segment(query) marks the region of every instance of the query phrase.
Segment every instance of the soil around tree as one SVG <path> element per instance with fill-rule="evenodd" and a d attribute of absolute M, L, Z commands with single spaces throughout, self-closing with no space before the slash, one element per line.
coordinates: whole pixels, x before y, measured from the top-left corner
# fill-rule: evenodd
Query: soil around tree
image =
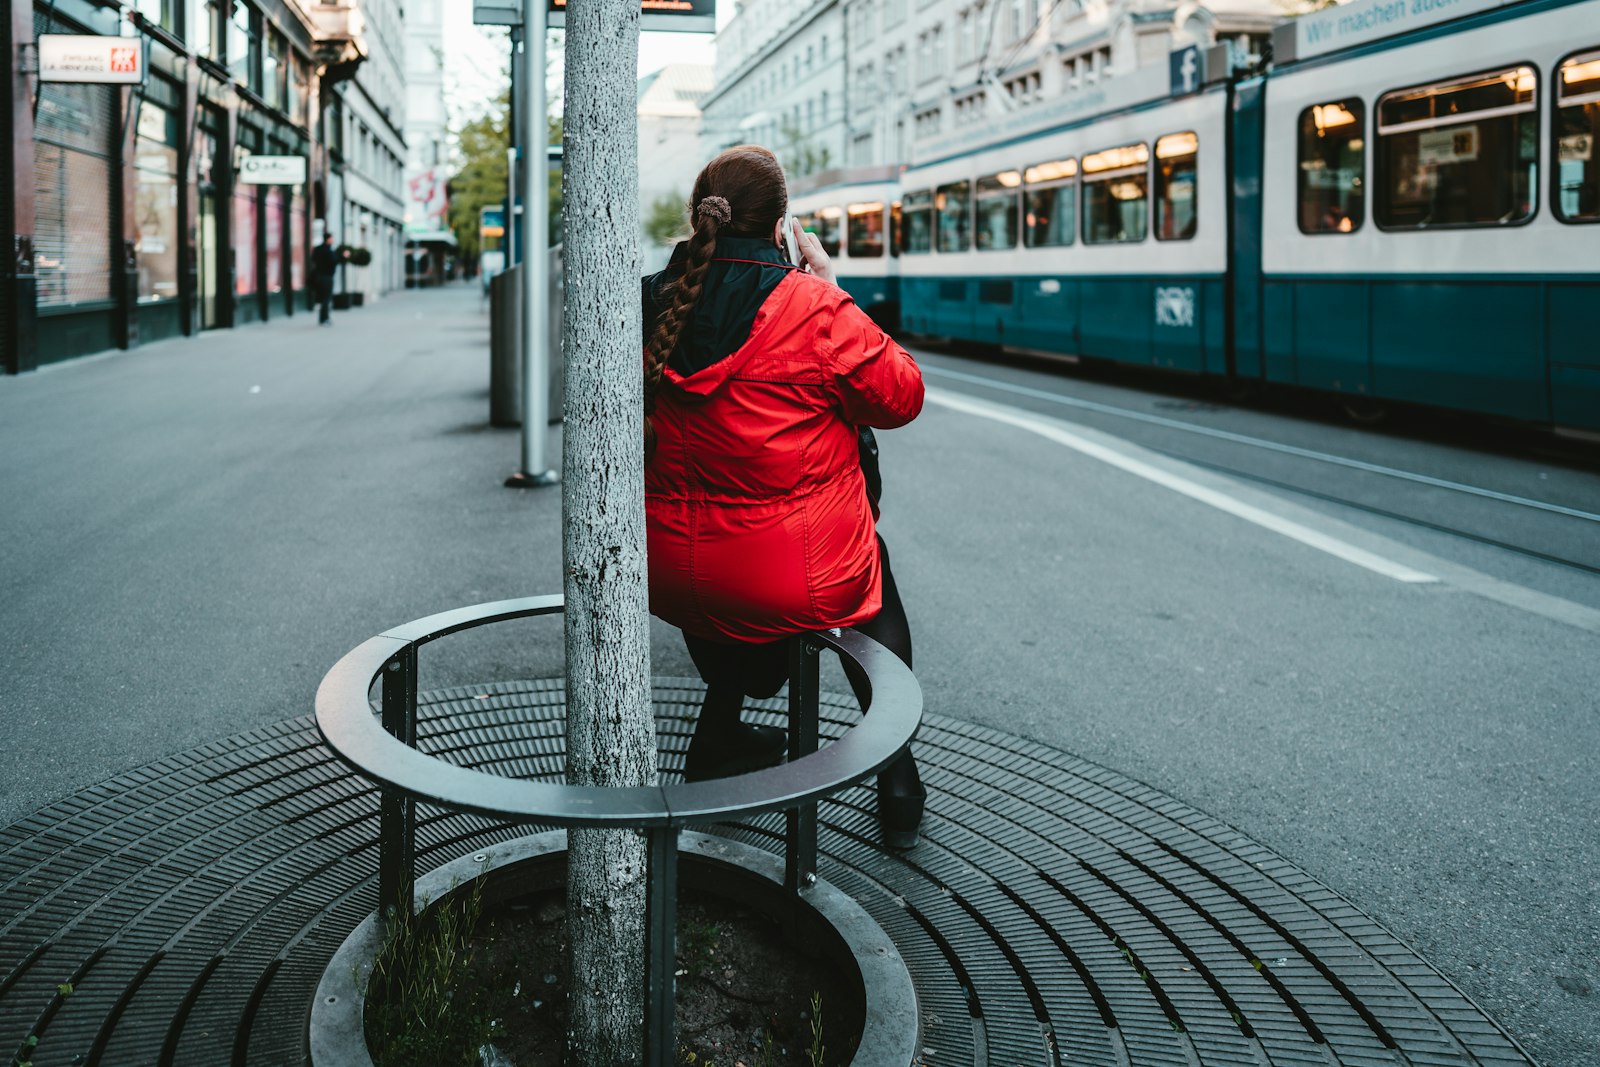
<path fill-rule="evenodd" d="M 732 900 L 686 888 L 680 891 L 677 910 L 676 1019 L 679 1063 L 708 1067 L 843 1067 L 850 1062 L 863 1030 L 864 1014 L 859 977 L 786 941 L 779 925 L 761 913 Z M 472 939 L 473 957 L 456 996 L 483 995 L 500 1024 L 494 1046 L 516 1067 L 560 1067 L 566 1019 L 566 931 L 564 890 L 556 888 L 486 907 Z M 821 1019 L 821 1059 L 813 1058 L 814 1018 Z M 814 1014 L 813 996 L 820 996 L 820 1012 Z"/>

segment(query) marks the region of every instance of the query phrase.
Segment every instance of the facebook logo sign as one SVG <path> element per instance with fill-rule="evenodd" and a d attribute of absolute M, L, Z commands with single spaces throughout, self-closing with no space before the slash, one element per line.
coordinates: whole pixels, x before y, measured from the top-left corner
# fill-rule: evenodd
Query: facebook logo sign
<path fill-rule="evenodd" d="M 1173 96 L 1196 92 L 1201 86 L 1201 57 L 1199 45 L 1191 45 L 1180 50 L 1171 52 L 1169 57 L 1170 81 L 1170 92 Z"/>

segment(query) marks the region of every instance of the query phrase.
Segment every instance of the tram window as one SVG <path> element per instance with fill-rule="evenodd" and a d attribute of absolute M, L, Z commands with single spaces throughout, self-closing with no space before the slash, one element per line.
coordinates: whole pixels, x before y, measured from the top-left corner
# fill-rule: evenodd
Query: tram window
<path fill-rule="evenodd" d="M 1155 233 L 1158 240 L 1186 240 L 1194 238 L 1197 221 L 1197 136 L 1192 132 L 1164 135 L 1155 144 L 1156 165 L 1154 169 Z"/>
<path fill-rule="evenodd" d="M 890 224 L 888 229 L 889 251 L 891 257 L 898 257 L 904 247 L 905 241 L 904 219 L 901 202 L 896 201 L 891 204 L 890 211 Z"/>
<path fill-rule="evenodd" d="M 1075 205 L 1074 196 L 1078 166 L 1075 158 L 1033 165 L 1024 171 L 1024 239 L 1028 248 L 1072 245 L 1075 235 Z"/>
<path fill-rule="evenodd" d="M 884 253 L 885 230 L 884 223 L 884 206 L 882 202 L 849 204 L 846 214 L 846 239 L 848 255 L 853 258 L 869 258 L 882 257 Z"/>
<path fill-rule="evenodd" d="M 1556 142 L 1551 156 L 1556 162 L 1556 191 L 1555 206 L 1558 217 L 1569 222 L 1600 220 L 1600 131 L 1600 49 L 1567 58 L 1560 66 L 1557 78 L 1557 107 L 1553 132 Z"/>
<path fill-rule="evenodd" d="M 906 254 L 923 254 L 931 251 L 933 242 L 933 232 L 932 211 L 933 195 L 929 190 L 904 194 L 902 204 L 903 232 L 904 236 L 903 249 Z"/>
<path fill-rule="evenodd" d="M 1300 115 L 1298 165 L 1298 221 L 1302 233 L 1352 233 L 1363 225 L 1365 212 L 1364 180 L 1365 132 L 1365 106 L 1360 99 L 1354 98 L 1309 107 Z"/>
<path fill-rule="evenodd" d="M 1532 67 L 1520 66 L 1386 94 L 1378 100 L 1375 217 L 1381 228 L 1412 229 L 1443 226 L 1490 226 L 1523 221 L 1533 216 L 1537 165 L 1537 74 Z"/>
<path fill-rule="evenodd" d="M 1019 214 L 1018 191 L 1023 181 L 1019 171 L 1009 171 L 979 179 L 976 184 L 976 244 L 979 251 L 1014 249 L 1018 243 Z"/>
<path fill-rule="evenodd" d="M 823 251 L 830 257 L 838 256 L 841 245 L 841 226 L 843 211 L 837 207 L 820 208 L 813 217 L 815 227 L 813 231 L 818 237 Z"/>
<path fill-rule="evenodd" d="M 1084 156 L 1082 160 L 1083 190 L 1083 239 L 1086 244 L 1140 242 L 1146 237 L 1149 149 L 1144 143 L 1107 149 Z"/>
<path fill-rule="evenodd" d="M 965 252 L 970 248 L 971 182 L 963 180 L 938 187 L 935 196 L 935 209 L 937 216 L 937 251 L 941 253 Z"/>

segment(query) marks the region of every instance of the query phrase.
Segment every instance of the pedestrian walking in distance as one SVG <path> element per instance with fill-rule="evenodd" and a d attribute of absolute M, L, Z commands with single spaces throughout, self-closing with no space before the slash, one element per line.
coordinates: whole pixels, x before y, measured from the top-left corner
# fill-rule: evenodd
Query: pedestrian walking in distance
<path fill-rule="evenodd" d="M 911 663 L 910 631 L 877 529 L 876 448 L 869 428 L 903 426 L 922 410 L 923 385 L 919 368 L 834 282 L 832 267 L 817 238 L 786 217 L 787 191 L 781 166 L 768 149 L 746 144 L 720 153 L 698 176 L 690 202 L 693 236 L 678 245 L 666 270 L 643 280 L 646 487 L 650 612 L 682 629 L 688 650 L 708 688 L 683 769 L 688 781 L 742 774 L 782 761 L 785 731 L 742 722 L 743 699 L 774 696 L 787 678 L 787 636 L 831 627 L 855 627 Z M 901 848 L 916 844 L 925 793 L 909 748 L 878 777 L 879 816 L 886 843 Z M 866 679 L 851 671 L 851 683 L 866 707 Z M 783 251 L 792 236 L 797 264 Z"/>
<path fill-rule="evenodd" d="M 322 242 L 312 251 L 312 265 L 320 308 L 319 315 L 319 325 L 331 325 L 331 304 L 335 274 L 342 257 L 334 250 L 332 233 L 325 233 Z"/>

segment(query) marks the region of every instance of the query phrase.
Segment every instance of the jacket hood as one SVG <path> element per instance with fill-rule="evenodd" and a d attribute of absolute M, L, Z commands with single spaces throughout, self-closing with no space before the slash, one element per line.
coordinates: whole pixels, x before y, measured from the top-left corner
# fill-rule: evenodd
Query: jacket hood
<path fill-rule="evenodd" d="M 668 362 L 668 379 L 692 394 L 709 395 L 731 372 L 729 357 L 743 348 L 756 327 L 768 298 L 794 269 L 771 242 L 753 238 L 727 237 L 719 238 L 700 297 Z M 643 279 L 642 292 L 644 335 L 647 341 L 658 320 L 671 301 L 673 287 L 682 275 L 687 254 L 687 241 L 678 245 L 666 270 Z"/>

